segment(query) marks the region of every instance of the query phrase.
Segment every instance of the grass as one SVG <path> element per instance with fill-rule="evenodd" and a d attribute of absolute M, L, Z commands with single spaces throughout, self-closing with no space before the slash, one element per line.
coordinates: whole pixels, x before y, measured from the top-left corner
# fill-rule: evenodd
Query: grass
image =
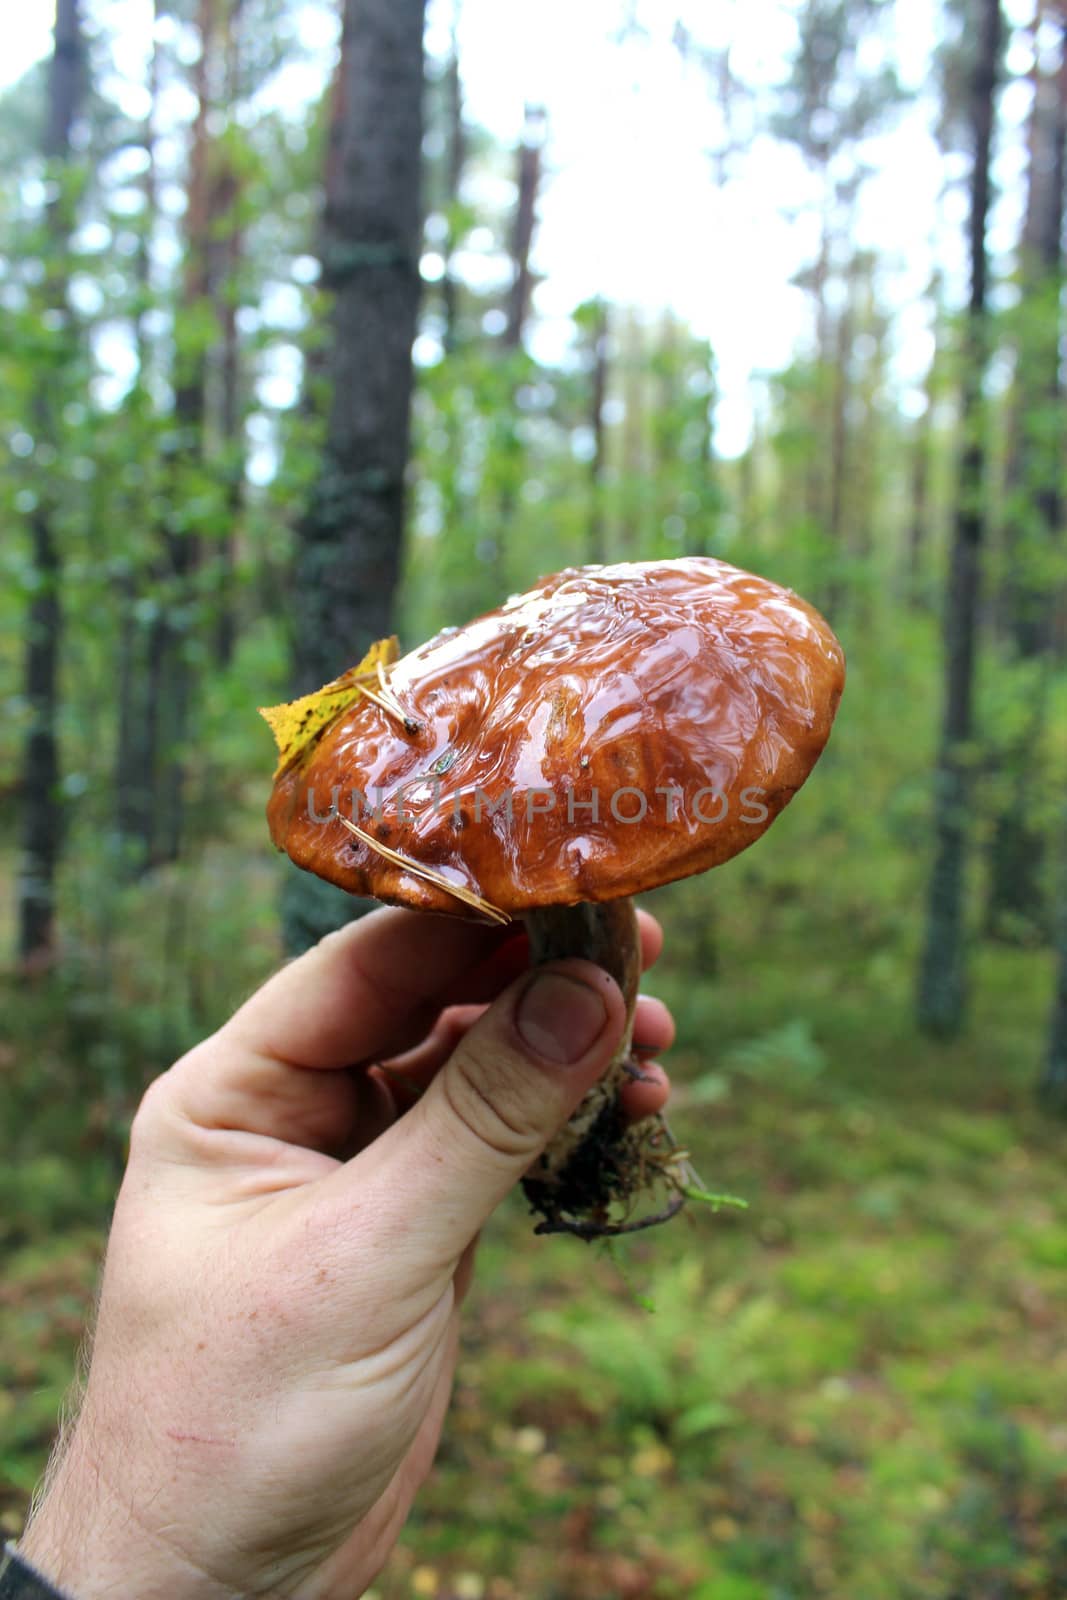
<path fill-rule="evenodd" d="M 1035 1115 L 1030 1096 L 1049 993 L 1050 965 L 1043 954 L 991 948 L 978 951 L 973 1026 L 957 1044 L 935 1047 L 911 1032 L 909 999 L 914 956 L 907 933 L 862 908 L 890 897 L 886 885 L 852 873 L 814 901 L 803 878 L 773 882 L 759 857 L 717 875 L 715 896 L 683 884 L 659 897 L 673 940 L 655 987 L 679 1016 L 674 1121 L 708 1187 L 745 1196 L 749 1211 L 710 1216 L 700 1207 L 676 1225 L 604 1249 L 561 1238 L 535 1240 L 518 1199 L 487 1230 L 445 1448 L 377 1599 L 537 1600 L 803 1600 L 1062 1600 L 1067 1591 L 1067 1295 L 1067 1208 L 1062 1189 L 1063 1132 Z M 182 959 L 185 977 L 151 1007 L 101 1007 L 84 978 L 65 1002 L 12 990 L 0 1109 L 13 1153 L 0 1179 L 0 1527 L 16 1533 L 45 1455 L 91 1297 L 121 1151 L 121 1123 L 138 1086 L 272 962 L 273 876 L 257 867 L 245 874 L 239 959 L 224 909 Z M 174 930 L 159 896 L 125 911 L 147 956 L 117 948 L 108 957 L 126 993 L 137 995 L 137 959 L 154 962 Z M 218 873 L 206 859 L 185 892 L 210 897 Z M 806 856 L 802 838 L 780 860 Z"/>

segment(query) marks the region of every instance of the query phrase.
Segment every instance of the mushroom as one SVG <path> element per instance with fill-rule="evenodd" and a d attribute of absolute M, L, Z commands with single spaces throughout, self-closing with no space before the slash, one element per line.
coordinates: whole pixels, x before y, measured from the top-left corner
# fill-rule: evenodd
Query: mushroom
<path fill-rule="evenodd" d="M 322 693 L 340 698 L 297 702 L 287 712 L 318 703 L 320 723 L 278 770 L 267 814 L 273 840 L 296 864 L 356 894 L 424 911 L 526 923 L 532 963 L 578 955 L 604 966 L 624 991 L 630 1022 L 610 1068 L 527 1176 L 524 1189 L 544 1231 L 568 1231 L 587 1238 L 648 1225 L 677 1210 L 693 1182 L 662 1118 L 631 1126 L 619 1111 L 619 1088 L 635 1072 L 630 1037 L 640 968 L 633 895 L 721 864 L 756 841 L 802 785 L 826 743 L 844 682 L 844 654 L 824 619 L 789 590 L 711 558 L 683 559 L 565 569 L 462 628 L 448 628 L 399 660 L 385 648 Z M 665 1209 L 635 1217 L 640 1194 L 658 1186 L 669 1191 Z"/>

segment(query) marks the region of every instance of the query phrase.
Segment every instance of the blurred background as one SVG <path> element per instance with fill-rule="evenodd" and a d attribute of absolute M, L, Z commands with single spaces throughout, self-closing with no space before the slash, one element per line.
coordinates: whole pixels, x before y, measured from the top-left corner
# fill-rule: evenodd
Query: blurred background
<path fill-rule="evenodd" d="M 262 820 L 275 754 L 256 709 L 332 679 L 390 631 L 407 647 L 569 563 L 709 553 L 792 585 L 826 612 L 849 652 L 850 680 L 831 746 L 807 788 L 765 841 L 724 869 L 649 897 L 670 936 L 655 988 L 678 1015 L 675 1126 L 709 1185 L 747 1198 L 747 1212 L 689 1218 L 611 1248 L 535 1238 L 517 1198 L 488 1231 L 442 1460 L 377 1599 L 1062 1600 L 1067 1593 L 1067 1209 L 1063 1187 L 1067 1093 L 1067 549 L 1064 542 L 1063 240 L 1067 118 L 1067 5 L 1048 0 L 196 0 L 45 0 L 5 9 L 0 85 L 0 693 L 0 904 L 5 930 L 0 1049 L 0 1528 L 16 1534 L 47 1452 L 92 1294 L 130 1113 L 144 1085 L 278 963 L 351 907 L 282 869 Z"/>

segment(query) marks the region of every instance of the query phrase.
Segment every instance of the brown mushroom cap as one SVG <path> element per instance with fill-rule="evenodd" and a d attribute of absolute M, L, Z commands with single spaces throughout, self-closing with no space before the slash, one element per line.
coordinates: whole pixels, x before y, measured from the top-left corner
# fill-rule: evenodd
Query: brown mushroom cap
<path fill-rule="evenodd" d="M 689 558 L 564 570 L 463 628 L 445 630 L 390 668 L 388 688 L 419 727 L 412 733 L 378 703 L 362 699 L 338 716 L 296 766 L 279 776 L 267 810 L 273 839 L 296 863 L 347 890 L 418 909 L 470 916 L 469 907 L 351 835 L 331 803 L 385 846 L 512 915 L 534 908 L 629 896 L 722 863 L 756 841 L 802 785 L 826 743 L 845 679 L 843 651 L 823 618 L 792 592 L 715 559 Z"/>

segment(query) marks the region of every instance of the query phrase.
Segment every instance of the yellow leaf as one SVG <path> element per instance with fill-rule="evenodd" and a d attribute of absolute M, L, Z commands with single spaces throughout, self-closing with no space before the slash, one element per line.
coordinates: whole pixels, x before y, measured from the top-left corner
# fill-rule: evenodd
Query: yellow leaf
<path fill-rule="evenodd" d="M 275 781 L 300 760 L 339 716 L 362 697 L 364 684 L 378 685 L 379 667 L 384 670 L 399 658 L 398 640 L 394 636 L 375 643 L 360 663 L 318 690 L 291 702 L 258 709 L 270 727 L 279 752 L 279 760 L 274 775 Z"/>

